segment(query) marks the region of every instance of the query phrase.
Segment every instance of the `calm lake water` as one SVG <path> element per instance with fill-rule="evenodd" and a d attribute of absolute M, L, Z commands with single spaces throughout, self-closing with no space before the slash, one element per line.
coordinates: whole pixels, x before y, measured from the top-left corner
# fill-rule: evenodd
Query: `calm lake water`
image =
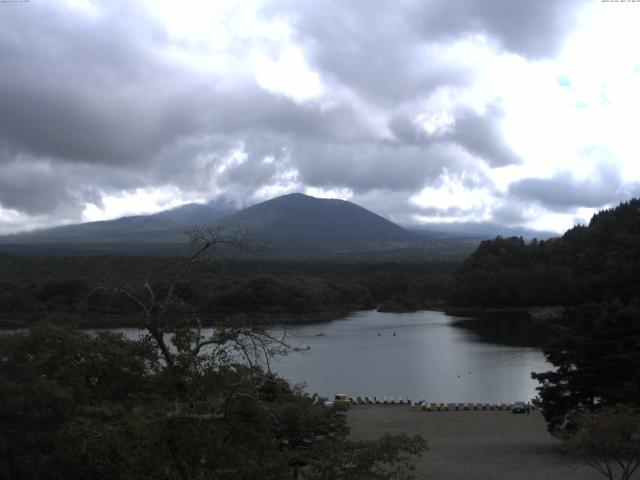
<path fill-rule="evenodd" d="M 441 312 L 427 311 L 400 314 L 364 311 L 327 323 L 287 327 L 291 343 L 311 348 L 304 354 L 294 353 L 271 363 L 272 369 L 294 383 L 306 382 L 308 392 L 331 398 L 338 391 L 354 396 L 407 396 L 414 400 L 426 400 L 434 402 L 510 402 L 534 398 L 537 383 L 530 378 L 531 371 L 545 371 L 551 369 L 540 350 L 532 347 L 510 346 L 487 342 L 480 329 L 474 332 L 467 321 L 465 328 L 455 326 L 456 319 Z M 134 339 L 138 331 L 134 329 L 118 329 Z M 513 321 L 514 335 L 522 333 L 522 326 Z M 479 328 L 484 322 L 478 321 Z"/>

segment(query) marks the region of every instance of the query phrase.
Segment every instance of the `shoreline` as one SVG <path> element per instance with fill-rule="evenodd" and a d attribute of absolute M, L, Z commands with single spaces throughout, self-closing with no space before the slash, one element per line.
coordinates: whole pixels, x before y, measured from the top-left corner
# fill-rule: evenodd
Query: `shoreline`
<path fill-rule="evenodd" d="M 562 318 L 565 308 L 557 306 L 535 307 L 462 307 L 448 306 L 438 303 L 415 309 L 408 309 L 401 311 L 388 310 L 380 306 L 366 311 L 377 311 L 385 313 L 414 313 L 420 311 L 435 311 L 442 312 L 451 317 L 461 317 L 458 321 L 465 322 L 492 317 L 499 319 L 517 318 L 521 319 L 525 318 L 542 325 L 556 321 Z M 275 313 L 265 312 L 252 312 L 248 313 L 224 312 L 209 314 L 209 319 L 205 319 L 201 324 L 205 327 L 211 327 L 221 323 L 213 317 L 224 318 L 236 315 L 245 315 L 259 323 L 271 326 L 286 325 L 302 325 L 320 323 L 326 323 L 340 319 L 359 311 L 364 311 L 360 308 L 347 308 L 335 310 L 302 313 L 280 312 Z M 66 323 L 73 324 L 80 329 L 141 328 L 137 314 L 95 315 L 81 315 L 76 313 L 54 315 L 54 319 L 64 319 Z M 42 320 L 31 317 L 23 319 L 7 318 L 0 318 L 0 330 L 14 330 L 27 328 L 31 325 Z"/>
<path fill-rule="evenodd" d="M 319 323 L 326 323 L 343 318 L 359 310 L 345 310 L 314 312 L 297 314 L 293 313 L 251 313 L 247 314 L 227 313 L 221 313 L 216 316 L 223 319 L 236 315 L 246 315 L 257 323 L 273 326 L 284 325 L 301 325 Z M 138 320 L 138 316 L 134 314 L 127 314 L 108 316 L 85 316 L 81 317 L 77 314 L 69 314 L 63 323 L 74 325 L 81 330 L 90 329 L 143 328 Z M 29 319 L 13 319 L 0 318 L 0 331 L 7 331 L 25 329 L 46 319 L 39 320 Z M 210 319 L 201 323 L 204 327 L 213 327 L 222 322 Z M 57 317 L 53 321 L 64 318 L 64 314 Z"/>

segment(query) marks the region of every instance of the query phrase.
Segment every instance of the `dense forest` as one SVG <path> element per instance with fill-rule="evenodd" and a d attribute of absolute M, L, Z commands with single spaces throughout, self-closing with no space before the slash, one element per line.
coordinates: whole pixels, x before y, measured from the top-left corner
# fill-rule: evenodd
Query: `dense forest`
<path fill-rule="evenodd" d="M 533 241 L 528 244 L 521 238 L 498 238 L 482 242 L 478 248 L 460 267 L 456 272 L 450 286 L 450 303 L 457 305 L 484 306 L 519 306 L 556 305 L 575 306 L 591 301 L 602 301 L 616 298 L 626 303 L 638 295 L 640 284 L 640 200 L 635 199 L 594 215 L 588 226 L 576 226 L 565 233 L 562 237 L 543 241 Z"/>
<path fill-rule="evenodd" d="M 446 285 L 457 264 L 442 262 L 404 264 L 386 263 L 335 263 L 306 261 L 218 260 L 194 264 L 192 276 L 180 284 L 175 294 L 195 308 L 205 323 L 212 323 L 225 314 L 240 313 L 254 314 L 277 321 L 308 321 L 334 317 L 349 311 L 381 307 L 396 310 L 423 308 L 443 303 L 446 293 Z M 72 315 L 81 326 L 131 325 L 135 323 L 136 306 L 126 298 L 109 296 L 107 290 L 112 287 L 126 285 L 143 285 L 147 280 L 161 291 L 175 275 L 185 258 L 178 257 L 76 256 L 34 256 L 5 254 L 0 257 L 0 325 L 7 327 L 21 326 L 37 320 Z"/>

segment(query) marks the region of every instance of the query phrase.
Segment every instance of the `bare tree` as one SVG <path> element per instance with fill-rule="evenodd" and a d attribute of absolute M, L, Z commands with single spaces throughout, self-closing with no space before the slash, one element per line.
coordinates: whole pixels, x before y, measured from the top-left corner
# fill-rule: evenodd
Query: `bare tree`
<path fill-rule="evenodd" d="M 290 344 L 287 340 L 286 329 L 278 335 L 244 315 L 233 315 L 219 320 L 208 336 L 203 335 L 203 324 L 196 309 L 177 294 L 179 285 L 198 263 L 214 260 L 220 261 L 224 259 L 221 249 L 233 249 L 245 252 L 254 252 L 258 250 L 250 235 L 244 230 L 226 230 L 209 226 L 196 226 L 188 232 L 192 246 L 192 252 L 166 288 L 160 289 L 152 285 L 150 271 L 140 288 L 123 287 L 102 287 L 97 289 L 127 298 L 138 307 L 140 327 L 146 332 L 144 340 L 151 343 L 159 352 L 165 369 L 185 372 L 199 366 L 204 360 L 219 359 L 227 363 L 231 357 L 241 357 L 246 364 L 253 367 L 260 363 L 270 372 L 270 358 L 294 351 L 303 352 L 304 348 Z"/>
<path fill-rule="evenodd" d="M 595 469 L 609 480 L 629 480 L 636 471 L 640 465 L 640 416 L 637 411 L 624 407 L 607 407 L 596 411 L 585 413 L 579 418 L 577 431 L 567 439 L 571 452 L 581 456 L 587 464 Z"/>

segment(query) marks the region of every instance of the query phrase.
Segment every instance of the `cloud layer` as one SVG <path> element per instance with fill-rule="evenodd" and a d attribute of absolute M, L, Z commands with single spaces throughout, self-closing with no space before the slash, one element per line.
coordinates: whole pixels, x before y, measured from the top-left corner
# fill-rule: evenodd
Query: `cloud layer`
<path fill-rule="evenodd" d="M 77 0 L 68 2 L 13 4 L 0 6 L 0 135 L 0 232 L 131 213 L 224 195 L 242 206 L 295 190 L 349 198 L 399 221 L 498 221 L 507 224 L 526 224 L 556 211 L 574 217 L 578 208 L 600 208 L 632 192 L 615 158 L 604 167 L 590 156 L 596 180 L 576 180 L 567 168 L 540 160 L 544 155 L 522 139 L 528 127 L 517 114 L 520 99 L 557 91 L 562 86 L 545 84 L 561 67 L 558 59 L 577 25 L 584 2 L 573 0 L 540 0 L 533 2 L 455 0 L 451 2 L 266 0 L 262 2 L 228 2 L 215 8 L 208 2 L 154 2 Z"/>

